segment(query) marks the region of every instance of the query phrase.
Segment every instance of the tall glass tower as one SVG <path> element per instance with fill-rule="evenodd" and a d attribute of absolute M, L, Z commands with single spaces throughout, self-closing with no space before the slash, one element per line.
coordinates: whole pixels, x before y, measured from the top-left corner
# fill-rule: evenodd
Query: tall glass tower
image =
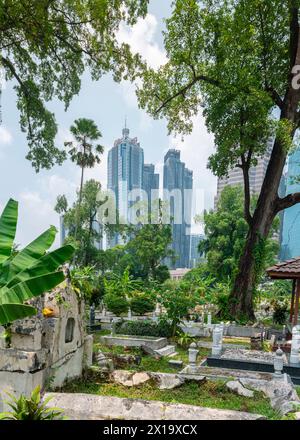
<path fill-rule="evenodd" d="M 166 154 L 164 158 L 164 173 L 163 178 L 164 200 L 169 206 L 173 237 L 172 248 L 176 258 L 175 264 L 168 260 L 167 263 L 170 268 L 189 268 L 190 246 L 191 220 L 192 210 L 192 199 L 193 177 L 192 171 L 188 170 L 180 159 L 180 150 L 170 149 Z"/>
<path fill-rule="evenodd" d="M 129 223 L 131 222 L 130 213 L 130 208 L 138 199 L 142 199 L 142 190 L 144 190 L 149 197 L 152 189 L 159 189 L 159 175 L 154 173 L 154 164 L 144 165 L 144 152 L 136 138 L 129 138 L 129 130 L 126 126 L 122 131 L 122 137 L 116 140 L 113 147 L 108 154 L 108 188 L 114 192 L 116 199 L 116 208 L 120 218 Z M 108 240 L 108 248 L 123 243 L 122 239 L 117 233 L 116 235 Z"/>
<path fill-rule="evenodd" d="M 281 259 L 284 260 L 300 256 L 300 204 L 296 204 L 296 205 L 285 210 L 283 216 L 281 251 Z M 289 156 L 287 173 L 286 178 L 286 195 L 300 191 L 300 185 L 299 181 L 300 177 L 300 149 L 299 149 Z"/>

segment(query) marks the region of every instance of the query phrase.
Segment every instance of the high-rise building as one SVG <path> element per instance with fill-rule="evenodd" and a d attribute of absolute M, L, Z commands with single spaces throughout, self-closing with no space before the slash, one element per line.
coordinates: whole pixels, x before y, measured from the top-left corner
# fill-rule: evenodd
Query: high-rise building
<path fill-rule="evenodd" d="M 185 164 L 180 159 L 180 151 L 171 148 L 166 154 L 164 158 L 164 173 L 163 178 L 164 200 L 169 206 L 170 218 L 173 236 L 172 246 L 176 259 L 175 265 L 169 259 L 166 262 L 170 268 L 185 268 L 189 267 L 191 225 L 192 203 L 193 173 L 185 167 Z"/>
<path fill-rule="evenodd" d="M 249 181 L 251 194 L 257 194 L 260 192 L 264 179 L 272 150 L 273 144 L 273 140 L 270 139 L 268 143 L 267 149 L 264 155 L 257 160 L 257 165 L 250 168 L 249 173 Z M 225 186 L 231 186 L 244 185 L 244 181 L 242 169 L 237 167 L 229 171 L 227 178 L 219 178 L 217 184 L 217 194 L 215 198 L 215 208 L 218 201 L 221 193 Z"/>
<path fill-rule="evenodd" d="M 142 193 L 143 189 L 149 198 L 148 203 L 151 201 L 151 190 L 159 188 L 159 175 L 154 172 L 154 165 L 150 164 L 144 164 L 144 152 L 136 138 L 129 138 L 129 130 L 126 126 L 122 132 L 122 137 L 116 140 L 113 147 L 108 154 L 108 188 L 114 192 L 116 200 L 116 209 L 120 218 L 127 222 L 131 223 L 130 208 L 137 200 L 144 200 Z M 118 233 L 108 239 L 107 247 L 112 247 L 118 244 L 125 243 Z"/>
<path fill-rule="evenodd" d="M 297 204 L 285 210 L 283 214 L 283 222 L 281 236 L 282 236 L 280 258 L 284 260 L 300 256 L 300 204 Z M 294 153 L 289 156 L 288 163 L 288 167 L 285 180 L 286 188 L 285 195 L 300 191 L 300 185 L 299 181 L 300 171 L 300 149 L 297 149 Z"/>
<path fill-rule="evenodd" d="M 159 198 L 159 174 L 155 172 L 155 168 L 153 164 L 144 164 L 143 169 L 143 182 L 142 187 L 143 189 L 146 193 L 148 198 L 147 203 L 148 201 L 148 214 L 150 215 L 151 213 L 154 201 Z"/>
<path fill-rule="evenodd" d="M 203 234 L 191 234 L 190 239 L 190 268 L 196 268 L 198 264 L 204 260 L 204 255 L 199 252 L 198 248 L 201 241 L 205 239 L 205 235 Z"/>

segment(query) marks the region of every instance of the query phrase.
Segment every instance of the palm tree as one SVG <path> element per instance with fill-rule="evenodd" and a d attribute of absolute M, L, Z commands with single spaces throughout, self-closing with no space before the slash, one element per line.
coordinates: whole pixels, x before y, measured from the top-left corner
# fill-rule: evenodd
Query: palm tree
<path fill-rule="evenodd" d="M 102 135 L 94 121 L 90 119 L 81 118 L 74 121 L 74 123 L 70 128 L 70 130 L 75 139 L 75 142 L 65 142 L 65 146 L 69 149 L 68 153 L 72 162 L 76 163 L 81 169 L 81 177 L 78 208 L 77 220 L 75 232 L 75 240 L 77 235 L 77 234 L 82 197 L 82 193 L 84 178 L 84 172 L 85 168 L 93 168 L 96 163 L 101 163 L 100 154 L 103 154 L 104 148 L 102 145 L 98 144 L 94 145 L 94 142 L 101 138 Z"/>

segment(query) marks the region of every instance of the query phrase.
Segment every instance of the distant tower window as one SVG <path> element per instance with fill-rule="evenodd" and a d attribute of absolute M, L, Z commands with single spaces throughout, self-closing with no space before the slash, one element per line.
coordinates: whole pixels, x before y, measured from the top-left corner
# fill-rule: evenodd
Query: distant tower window
<path fill-rule="evenodd" d="M 74 332 L 75 322 L 74 318 L 69 318 L 67 322 L 65 333 L 65 343 L 69 343 L 73 341 Z"/>

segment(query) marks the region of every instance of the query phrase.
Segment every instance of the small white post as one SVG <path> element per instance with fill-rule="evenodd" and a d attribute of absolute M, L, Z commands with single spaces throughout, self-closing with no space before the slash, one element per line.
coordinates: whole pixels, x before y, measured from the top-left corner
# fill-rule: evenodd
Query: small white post
<path fill-rule="evenodd" d="M 189 348 L 188 351 L 189 364 L 189 368 L 190 372 L 195 372 L 197 367 L 196 366 L 197 354 L 198 356 L 199 351 L 197 348 L 197 347 L 196 343 L 192 343 Z"/>
<path fill-rule="evenodd" d="M 290 363 L 293 364 L 299 364 L 300 362 L 299 352 L 300 348 L 300 333 L 299 329 L 295 326 L 292 331 L 292 342 L 291 346 Z"/>
<path fill-rule="evenodd" d="M 282 379 L 284 378 L 283 371 L 284 362 L 283 357 L 283 352 L 280 348 L 278 349 L 277 349 L 274 360 L 274 378 L 278 379 Z"/>
<path fill-rule="evenodd" d="M 222 330 L 221 326 L 217 324 L 214 328 L 213 331 L 213 338 L 212 355 L 215 356 L 220 356 L 222 351 Z"/>

